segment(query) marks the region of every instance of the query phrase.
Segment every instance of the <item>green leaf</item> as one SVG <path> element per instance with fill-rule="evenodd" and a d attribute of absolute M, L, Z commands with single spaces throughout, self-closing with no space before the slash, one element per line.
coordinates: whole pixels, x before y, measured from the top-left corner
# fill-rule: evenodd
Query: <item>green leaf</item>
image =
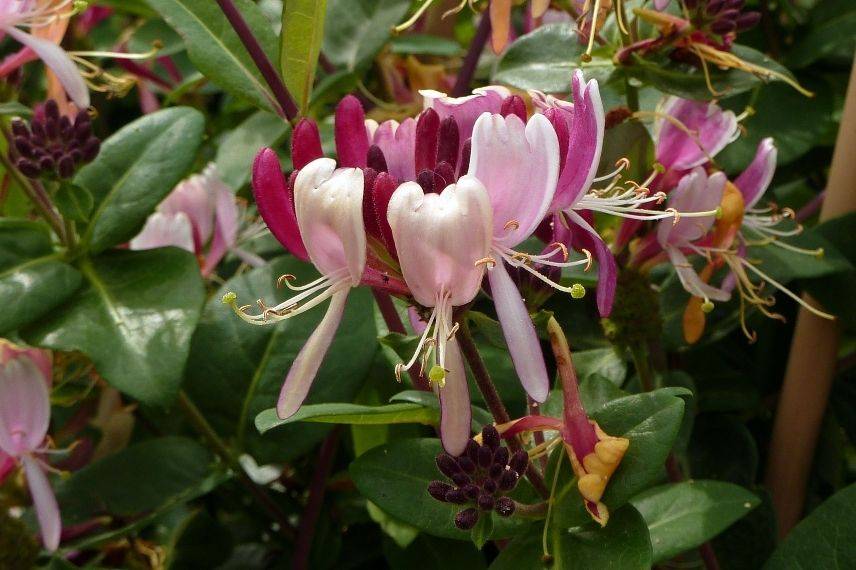
<path fill-rule="evenodd" d="M 601 408 L 590 414 L 603 430 L 609 435 L 629 438 L 630 445 L 618 469 L 609 482 L 603 500 L 612 510 L 626 503 L 629 498 L 644 489 L 658 478 L 663 471 L 663 466 L 680 430 L 685 404 L 681 396 L 692 394 L 687 390 L 676 388 L 664 388 L 652 392 L 633 395 L 610 401 Z"/>
<path fill-rule="evenodd" d="M 276 403 L 283 381 L 297 354 L 324 314 L 324 306 L 275 325 L 253 326 L 243 321 L 219 300 L 229 290 L 237 293 L 239 302 L 251 302 L 261 298 L 272 305 L 288 293 L 276 288 L 277 277 L 286 273 L 296 275 L 300 283 L 316 279 L 317 274 L 312 266 L 286 256 L 274 259 L 269 265 L 255 269 L 231 279 L 208 301 L 192 342 L 185 388 L 218 432 L 225 437 L 234 438 L 239 449 L 253 455 L 259 463 L 286 461 L 307 452 L 329 431 L 330 426 L 306 422 L 289 424 L 261 437 L 253 427 L 256 416 Z M 365 378 L 377 349 L 376 330 L 372 316 L 372 296 L 366 289 L 355 289 L 350 293 L 343 319 L 333 343 L 316 377 L 306 404 L 352 401 Z M 387 381 L 395 383 L 392 375 Z"/>
<path fill-rule="evenodd" d="M 307 112 L 322 43 L 327 0 L 284 0 L 282 12 L 282 28 L 280 48 L 282 76 L 287 87 L 295 99 L 302 115 Z"/>
<path fill-rule="evenodd" d="M 623 180 L 645 180 L 650 172 L 650 166 L 655 160 L 654 144 L 648 131 L 643 124 L 638 121 L 633 120 L 624 122 L 605 131 L 602 155 L 598 169 L 598 174 L 602 176 L 615 171 L 617 162 L 622 158 L 630 159 L 630 167 L 622 175 Z"/>
<path fill-rule="evenodd" d="M 593 522 L 577 527 L 562 527 L 552 524 L 548 530 L 549 561 L 544 560 L 542 546 L 543 524 L 534 525 L 524 534 L 511 541 L 501 552 L 490 566 L 490 570 L 515 570 L 526 569 L 565 570 L 588 569 L 631 570 L 651 569 L 652 563 L 652 552 L 645 523 L 640 514 L 630 506 L 626 506 L 611 515 L 609 522 L 603 529 Z M 570 469 L 566 464 L 565 469 Z"/>
<path fill-rule="evenodd" d="M 797 525 L 780 545 L 764 567 L 765 570 L 816 568 L 856 568 L 856 543 L 853 539 L 856 534 L 856 484 L 852 484 L 834 495 L 823 503 Z"/>
<path fill-rule="evenodd" d="M 808 33 L 797 36 L 798 40 L 794 46 L 790 49 L 785 61 L 789 67 L 797 69 L 805 67 L 824 57 L 835 53 L 839 50 L 848 50 L 848 53 L 852 53 L 856 36 L 856 11 L 851 4 L 842 7 L 846 10 L 832 18 L 812 27 Z"/>
<path fill-rule="evenodd" d="M 609 59 L 596 58 L 589 64 L 580 64 L 580 58 L 586 47 L 579 42 L 579 37 L 573 24 L 557 23 L 542 26 L 518 39 L 510 45 L 497 64 L 492 78 L 493 82 L 502 83 L 521 89 L 534 89 L 550 93 L 570 93 L 571 75 L 576 68 L 582 68 L 587 79 L 596 78 L 601 81 L 605 81 L 614 69 Z"/>
<path fill-rule="evenodd" d="M 392 570 L 483 570 L 486 566 L 482 555 L 468 543 L 433 537 L 422 533 L 405 549 L 394 547 L 388 540 L 384 545 L 385 556 Z"/>
<path fill-rule="evenodd" d="M 439 411 L 440 407 L 439 398 L 432 392 L 413 390 L 408 390 L 395 394 L 390 399 L 391 402 L 407 402 L 419 405 Z M 493 417 L 486 409 L 473 405 L 471 406 L 472 416 L 472 427 L 473 431 L 479 431 L 486 425 L 494 423 Z"/>
<path fill-rule="evenodd" d="M 146 218 L 187 172 L 192 165 L 203 134 L 204 118 L 197 110 L 178 106 L 147 115 L 125 126 L 105 141 L 96 160 L 82 169 L 73 182 L 91 193 L 96 206 L 82 239 L 95 254 L 133 237 L 141 228 Z"/>
<path fill-rule="evenodd" d="M 370 501 L 366 501 L 366 509 L 370 518 L 380 526 L 384 533 L 388 536 L 401 548 L 407 548 L 420 534 L 420 530 L 410 525 L 402 522 L 389 515 Z"/>
<path fill-rule="evenodd" d="M 573 361 L 578 377 L 579 382 L 583 382 L 594 376 L 599 376 L 608 380 L 615 386 L 621 386 L 625 379 L 627 371 L 627 362 L 618 354 L 614 348 L 604 348 L 578 351 L 573 354 Z"/>
<path fill-rule="evenodd" d="M 631 499 L 632 505 L 641 513 L 648 526 L 654 557 L 654 563 L 663 562 L 685 551 L 698 546 L 716 536 L 756 507 L 760 502 L 757 496 L 742 487 L 727 482 L 696 480 L 665 485 L 648 490 Z"/>
<path fill-rule="evenodd" d="M 83 188 L 73 183 L 63 183 L 55 193 L 53 197 L 55 205 L 63 217 L 74 221 L 83 222 L 87 222 L 94 206 L 94 201 L 90 192 Z"/>
<path fill-rule="evenodd" d="M 41 318 L 66 301 L 80 286 L 82 279 L 78 271 L 63 261 L 61 255 L 53 251 L 50 235 L 44 225 L 24 220 L 0 219 L 0 297 L 9 301 L 0 315 L 0 333 L 7 333 Z"/>
<path fill-rule="evenodd" d="M 428 425 L 437 424 L 439 417 L 438 411 L 421 405 L 404 403 L 381 406 L 372 406 L 344 403 L 325 403 L 327 404 L 305 405 L 294 415 L 284 420 L 278 418 L 275 408 L 267 409 L 256 416 L 255 424 L 258 431 L 262 434 L 279 426 L 302 421 L 309 422 L 359 425 L 375 425 L 405 423 L 416 423 Z"/>
<path fill-rule="evenodd" d="M 34 113 L 31 109 L 20 103 L 15 101 L 9 101 L 11 102 L 0 103 L 0 116 L 10 116 L 14 117 L 18 116 L 23 117 L 29 117 Z"/>
<path fill-rule="evenodd" d="M 429 55 L 451 57 L 458 55 L 463 51 L 461 46 L 458 42 L 443 37 L 424 34 L 407 34 L 409 35 L 398 36 L 392 39 L 390 46 L 390 52 L 398 54 Z"/>
<path fill-rule="evenodd" d="M 183 37 L 191 60 L 198 70 L 220 87 L 231 94 L 246 100 L 265 110 L 276 112 L 278 107 L 264 79 L 232 27 L 216 3 L 211 0 L 148 0 L 149 4 Z M 270 24 L 256 4 L 249 0 L 235 0 L 236 5 L 267 56 L 276 64 L 277 60 L 277 39 Z"/>
<path fill-rule="evenodd" d="M 690 99 L 709 100 L 715 95 L 708 88 L 703 71 L 694 65 L 674 61 L 664 54 L 659 54 L 646 59 L 634 54 L 631 65 L 626 66 L 627 73 L 636 78 L 655 87 L 664 92 Z M 719 97 L 729 97 L 752 89 L 764 80 L 754 74 L 734 69 L 723 71 L 712 65 L 708 65 L 711 82 Z M 736 43 L 731 50 L 732 54 L 748 62 L 792 78 L 791 74 L 785 67 L 756 50 Z"/>
<path fill-rule="evenodd" d="M 493 533 L 494 523 L 493 514 L 489 512 L 487 513 L 482 513 L 477 522 L 470 532 L 470 538 L 477 549 L 481 550 L 488 541 Z"/>
<path fill-rule="evenodd" d="M 454 527 L 454 515 L 463 507 L 437 501 L 426 492 L 430 481 L 443 478 L 436 466 L 435 457 L 443 450 L 438 439 L 407 439 L 394 441 L 374 448 L 361 455 L 351 464 L 349 471 L 360 493 L 392 516 L 435 536 L 464 540 L 469 540 L 468 534 Z M 493 539 L 507 538 L 528 523 L 520 519 L 496 517 Z M 525 481 L 521 481 L 512 496 L 525 502 L 535 502 L 534 492 Z"/>
<path fill-rule="evenodd" d="M 277 116 L 264 111 L 258 111 L 249 117 L 223 138 L 218 147 L 215 162 L 220 179 L 235 191 L 239 190 L 250 181 L 252 166 L 255 156 L 261 148 L 275 146 L 284 139 L 290 128 L 288 122 Z"/>
<path fill-rule="evenodd" d="M 328 0 L 326 22 L 323 41 L 323 52 L 333 64 L 344 67 L 348 71 L 362 70 L 369 65 L 375 56 L 390 38 L 392 27 L 400 23 L 407 13 L 411 3 L 409 0 Z"/>
<path fill-rule="evenodd" d="M 214 459 L 210 452 L 195 441 L 179 437 L 164 437 L 139 443 L 91 464 L 76 472 L 58 487 L 57 494 L 64 525 L 78 524 L 102 513 L 125 518 L 169 505 L 173 506 L 192 499 L 210 490 L 223 475 L 214 473 Z"/>
<path fill-rule="evenodd" d="M 151 250 L 112 252 L 81 263 L 85 284 L 61 309 L 21 333 L 33 344 L 58 350 L 81 351 L 92 359 L 99 373 L 114 387 L 147 404 L 166 405 L 173 400 L 179 389 L 193 331 L 197 323 L 204 298 L 204 288 L 195 256 L 176 247 Z"/>

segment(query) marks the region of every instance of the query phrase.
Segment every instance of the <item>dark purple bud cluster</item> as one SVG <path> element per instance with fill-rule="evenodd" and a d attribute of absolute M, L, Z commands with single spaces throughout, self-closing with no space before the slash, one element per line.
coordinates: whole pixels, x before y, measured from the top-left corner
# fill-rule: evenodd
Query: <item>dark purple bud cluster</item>
<path fill-rule="evenodd" d="M 761 13 L 753 11 L 742 12 L 746 0 L 684 0 L 685 5 L 693 14 L 692 20 L 697 27 L 701 28 L 705 27 L 715 34 L 722 35 L 744 31 L 753 27 L 760 21 Z"/>
<path fill-rule="evenodd" d="M 449 503 L 463 507 L 455 516 L 455 525 L 462 530 L 469 530 L 476 524 L 481 514 L 493 511 L 504 517 L 511 516 L 515 510 L 515 502 L 505 495 L 514 489 L 528 467 L 528 454 L 521 450 L 511 454 L 507 447 L 501 446 L 499 433 L 494 426 L 486 426 L 482 431 L 482 445 L 470 440 L 464 453 L 457 457 L 444 453 L 439 454 L 436 460 L 438 468 L 452 483 L 436 480 L 427 485 L 429 494 L 439 501 Z"/>
<path fill-rule="evenodd" d="M 28 178 L 38 178 L 44 176 L 54 176 L 64 179 L 70 178 L 81 165 L 91 162 L 97 155 L 100 149 L 100 140 L 93 135 L 91 119 L 85 110 L 78 113 L 73 123 L 68 117 L 60 115 L 59 108 L 55 101 L 49 99 L 45 104 L 42 113 L 37 113 L 28 127 L 23 121 L 17 120 L 12 123 L 14 146 L 20 156 L 15 166 Z"/>

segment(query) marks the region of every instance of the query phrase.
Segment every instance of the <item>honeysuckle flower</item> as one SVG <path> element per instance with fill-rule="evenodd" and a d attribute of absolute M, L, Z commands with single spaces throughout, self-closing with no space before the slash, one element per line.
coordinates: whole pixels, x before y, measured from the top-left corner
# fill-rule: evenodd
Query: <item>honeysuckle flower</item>
<path fill-rule="evenodd" d="M 50 370 L 50 358 L 45 352 L 17 347 L 6 341 L 0 341 L 0 416 L 0 450 L 16 463 L 20 463 L 23 467 L 41 531 L 42 542 L 47 550 L 54 551 L 60 543 L 61 523 L 57 502 L 46 474 L 51 469 L 40 457 L 48 451 L 44 446 L 50 420 L 49 390 L 51 381 Z"/>
<path fill-rule="evenodd" d="M 349 290 L 360 284 L 366 265 L 366 237 L 363 219 L 363 172 L 356 168 L 337 168 L 334 160 L 320 157 L 301 169 L 294 179 L 293 209 L 301 242 L 309 259 L 323 277 L 303 286 L 291 286 L 292 275 L 283 276 L 278 282 L 299 293 L 271 308 L 261 300 L 257 301 L 262 313 L 252 315 L 248 312 L 249 306 L 238 306 L 235 293 L 227 293 L 223 299 L 246 322 L 256 325 L 272 324 L 300 315 L 327 300 L 331 300 L 325 315 L 296 357 L 282 387 L 277 404 L 277 413 L 280 418 L 288 418 L 296 412 L 306 397 L 323 359 L 330 346 L 342 318 Z M 260 181 L 254 178 L 254 189 L 262 215 L 276 236 L 284 233 L 274 229 L 284 220 L 272 203 L 270 193 L 280 191 L 288 200 L 278 162 L 273 170 L 264 166 L 277 158 L 272 151 L 264 151 L 257 157 L 254 177 L 270 172 L 271 180 Z"/>
<path fill-rule="evenodd" d="M 617 469 L 631 443 L 627 438 L 610 436 L 603 431 L 595 421 L 589 418 L 581 399 L 570 351 L 565 336 L 556 320 L 552 316 L 548 323 L 548 330 L 559 368 L 563 395 L 563 418 L 538 415 L 527 416 L 496 427 L 502 437 L 507 439 L 522 433 L 555 431 L 560 436 L 529 450 L 530 458 L 549 452 L 556 445 L 563 444 L 577 478 L 577 487 L 592 518 L 604 527 L 610 518 L 608 508 L 601 500 L 611 477 Z"/>
<path fill-rule="evenodd" d="M 79 108 L 84 109 L 90 105 L 89 91 L 80 71 L 67 53 L 58 45 L 64 33 L 68 18 L 73 14 L 74 4 L 73 0 L 0 0 L 0 40 L 6 34 L 30 50 L 52 70 L 69 96 Z M 0 76 L 6 75 L 31 59 L 26 51 L 14 56 L 13 60 L 4 62 Z M 61 32 L 58 38 L 51 28 L 58 24 Z"/>
<path fill-rule="evenodd" d="M 500 113 L 504 101 L 511 96 L 511 92 L 506 88 L 501 86 L 488 86 L 474 89 L 471 95 L 459 97 L 452 97 L 440 92 L 428 90 L 419 91 L 423 97 L 425 107 L 433 109 L 438 115 L 441 121 L 449 117 L 454 118 L 459 132 L 459 139 L 462 145 L 471 138 L 476 121 L 483 113 Z"/>
<path fill-rule="evenodd" d="M 454 455 L 461 454 L 469 440 L 471 412 L 465 368 L 455 335 L 457 328 L 453 316 L 453 308 L 469 304 L 479 291 L 492 241 L 493 221 L 490 200 L 484 187 L 478 179 L 467 174 L 438 193 L 425 192 L 419 184 L 410 181 L 398 187 L 389 202 L 388 217 L 405 281 L 416 303 L 433 310 L 414 354 L 408 363 L 397 366 L 397 375 L 415 365 L 421 355 L 422 367 L 428 370 L 428 377 L 438 394 L 441 406 L 440 434 L 445 450 Z"/>
<path fill-rule="evenodd" d="M 487 190 L 493 213 L 492 245 L 491 252 L 496 260 L 490 264 L 488 272 L 491 293 L 517 374 L 528 394 L 536 401 L 543 402 L 547 397 L 550 384 L 537 334 L 522 298 L 507 270 L 506 264 L 526 270 L 560 290 L 572 291 L 554 282 L 530 266 L 534 260 L 543 265 L 566 266 L 588 262 L 553 261 L 552 256 L 555 251 L 539 256 L 521 254 L 514 249 L 531 235 L 542 221 L 553 200 L 560 164 L 558 139 L 549 121 L 542 115 L 535 115 L 526 123 L 516 114 L 502 115 L 484 113 L 475 123 L 468 174 L 476 178 Z"/>
<path fill-rule="evenodd" d="M 251 265 L 260 265 L 261 259 L 236 247 L 238 236 L 241 214 L 233 193 L 219 178 L 215 167 L 212 163 L 204 171 L 181 182 L 158 207 L 156 212 L 149 216 L 142 230 L 130 243 L 131 250 L 142 250 L 168 246 L 175 246 L 197 254 L 203 275 L 210 275 L 227 252 L 231 251 Z"/>

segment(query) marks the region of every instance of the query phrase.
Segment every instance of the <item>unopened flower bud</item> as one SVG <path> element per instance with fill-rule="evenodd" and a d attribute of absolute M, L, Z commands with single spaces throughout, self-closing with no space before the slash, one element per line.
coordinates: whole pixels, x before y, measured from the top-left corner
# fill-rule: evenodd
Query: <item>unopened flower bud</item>
<path fill-rule="evenodd" d="M 474 507 L 460 511 L 455 518 L 455 525 L 462 530 L 469 530 L 473 528 L 477 522 L 479 517 L 479 513 Z"/>
<path fill-rule="evenodd" d="M 474 500 L 479 496 L 480 490 L 478 486 L 471 483 L 462 488 L 464 493 L 469 499 Z"/>
<path fill-rule="evenodd" d="M 494 504 L 494 500 L 493 496 L 489 494 L 483 493 L 478 498 L 477 504 L 480 509 L 484 511 L 488 511 L 493 510 Z"/>
<path fill-rule="evenodd" d="M 494 455 L 493 462 L 495 466 L 505 467 L 508 462 L 510 453 L 507 447 L 500 446 L 495 450 Z"/>
<path fill-rule="evenodd" d="M 735 20 L 735 24 L 738 31 L 744 31 L 756 26 L 761 19 L 761 12 L 748 12 L 741 15 Z"/>
<path fill-rule="evenodd" d="M 504 471 L 500 478 L 498 486 L 500 490 L 506 492 L 511 490 L 515 488 L 519 479 L 518 471 L 511 469 Z"/>
<path fill-rule="evenodd" d="M 71 178 L 74 173 L 74 161 L 71 156 L 64 156 L 58 161 L 57 165 L 57 169 L 58 173 L 61 178 L 66 179 Z"/>
<path fill-rule="evenodd" d="M 428 486 L 428 493 L 435 499 L 442 502 L 447 502 L 446 498 L 446 494 L 453 489 L 450 485 L 441 481 L 435 481 L 430 482 Z"/>
<path fill-rule="evenodd" d="M 483 444 L 492 450 L 494 450 L 498 448 L 500 444 L 500 437 L 499 433 L 495 427 L 491 425 L 486 425 L 482 430 L 482 438 Z"/>
<path fill-rule="evenodd" d="M 436 463 L 439 470 L 448 477 L 451 477 L 455 474 L 461 472 L 461 468 L 457 461 L 450 455 L 445 453 L 439 453 L 436 458 Z"/>
<path fill-rule="evenodd" d="M 483 468 L 488 468 L 492 463 L 493 455 L 490 448 L 486 446 L 482 446 L 478 452 L 478 465 Z"/>
<path fill-rule="evenodd" d="M 527 453 L 522 450 L 517 450 L 512 456 L 509 462 L 510 469 L 519 474 L 523 474 L 526 470 L 528 466 L 529 458 Z"/>
<path fill-rule="evenodd" d="M 449 502 L 455 504 L 463 504 L 467 502 L 467 497 L 461 489 L 452 488 L 446 492 L 445 497 L 446 502 Z"/>
<path fill-rule="evenodd" d="M 464 472 L 471 474 L 475 472 L 476 468 L 476 464 L 468 457 L 458 457 L 458 463 L 461 467 Z"/>
<path fill-rule="evenodd" d="M 515 512 L 516 506 L 515 502 L 511 498 L 507 497 L 501 497 L 496 500 L 494 509 L 497 514 L 503 517 L 509 517 Z"/>
<path fill-rule="evenodd" d="M 497 488 L 497 483 L 492 479 L 485 479 L 482 484 L 482 488 L 487 492 L 492 494 L 496 492 Z"/>
<path fill-rule="evenodd" d="M 462 473 L 457 473 L 453 474 L 450 478 L 451 478 L 454 484 L 461 487 L 470 483 L 471 479 L 467 474 L 460 472 Z"/>

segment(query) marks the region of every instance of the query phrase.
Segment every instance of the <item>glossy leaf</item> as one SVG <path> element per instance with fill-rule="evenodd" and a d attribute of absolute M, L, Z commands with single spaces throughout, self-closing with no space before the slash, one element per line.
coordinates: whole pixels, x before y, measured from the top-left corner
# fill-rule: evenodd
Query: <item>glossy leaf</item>
<path fill-rule="evenodd" d="M 835 494 L 814 510 L 793 529 L 786 539 L 777 549 L 764 567 L 765 570 L 798 570 L 804 568 L 856 568 L 856 542 L 852 539 L 856 533 L 856 483 Z"/>
<path fill-rule="evenodd" d="M 94 206 L 94 201 L 90 192 L 83 188 L 73 183 L 63 183 L 54 195 L 54 202 L 60 214 L 65 218 L 73 221 L 82 222 L 87 222 Z"/>
<path fill-rule="evenodd" d="M 757 496 L 742 487 L 729 483 L 717 481 L 693 480 L 661 486 L 648 490 L 631 499 L 631 503 L 642 515 L 648 526 L 655 563 L 663 562 L 714 537 L 755 508 L 760 502 Z"/>
<path fill-rule="evenodd" d="M 573 354 L 573 360 L 579 381 L 583 382 L 593 376 L 599 376 L 608 380 L 616 386 L 622 386 L 627 373 L 627 362 L 612 348 L 578 351 Z"/>
<path fill-rule="evenodd" d="M 169 505 L 176 505 L 194 498 L 210 490 L 223 476 L 216 471 L 215 459 L 208 450 L 193 440 L 179 437 L 164 437 L 139 443 L 91 464 L 76 472 L 58 487 L 57 494 L 64 525 L 79 524 L 97 515 L 106 514 L 126 518 Z"/>
<path fill-rule="evenodd" d="M 82 239 L 95 254 L 132 238 L 139 230 L 147 217 L 188 171 L 193 163 L 202 138 L 205 118 L 198 111 L 184 107 L 176 107 L 147 115 L 125 126 L 105 141 L 96 160 L 82 169 L 73 181 L 92 195 L 95 207 Z"/>
<path fill-rule="evenodd" d="M 275 147 L 283 140 L 290 129 L 289 124 L 280 117 L 265 111 L 258 111 L 250 116 L 224 137 L 218 147 L 215 162 L 220 179 L 235 191 L 239 190 L 249 182 L 252 170 L 253 160 L 260 149 L 264 147 Z"/>
<path fill-rule="evenodd" d="M 613 68 L 609 60 L 594 59 L 595 65 L 589 66 L 581 65 L 580 57 L 585 50 L 573 25 L 569 24 L 549 24 L 540 27 L 526 35 L 522 36 L 509 46 L 498 63 L 492 78 L 493 82 L 502 83 L 520 89 L 535 89 L 550 93 L 570 93 L 570 83 L 573 70 L 582 67 L 587 79 L 596 78 L 604 82 L 612 72 Z"/>
<path fill-rule="evenodd" d="M 188 252 L 173 247 L 153 250 L 112 252 L 81 263 L 84 286 L 57 311 L 22 332 L 27 340 L 36 345 L 60 350 L 84 352 L 93 362 L 99 374 L 117 389 L 147 404 L 168 405 L 178 392 L 188 354 L 191 336 L 198 320 L 204 297 L 204 290 L 196 259 Z"/>
<path fill-rule="evenodd" d="M 434 536 L 464 540 L 470 540 L 469 533 L 456 528 L 453 521 L 456 513 L 461 507 L 437 501 L 426 492 L 429 481 L 442 479 L 442 475 L 436 467 L 435 458 L 442 450 L 439 439 L 407 439 L 394 441 L 372 449 L 357 458 L 351 465 L 349 471 L 360 493 L 391 515 Z M 506 538 L 528 523 L 520 519 L 496 517 L 492 539 Z M 523 480 L 513 494 L 515 498 L 529 502 L 534 499 L 534 491 Z"/>
<path fill-rule="evenodd" d="M 58 307 L 76 291 L 82 280 L 80 274 L 70 265 L 64 262 L 61 255 L 53 251 L 50 235 L 44 225 L 24 220 L 0 219 L 0 297 L 9 300 L 0 314 L 0 333 L 7 333 L 43 317 Z"/>
<path fill-rule="evenodd" d="M 325 403 L 327 404 L 305 405 L 293 416 L 284 420 L 278 419 L 275 408 L 267 409 L 256 416 L 255 424 L 258 431 L 262 434 L 279 426 L 297 422 L 309 422 L 358 425 L 377 425 L 403 423 L 436 424 L 439 418 L 439 411 L 416 404 L 399 403 L 382 406 L 372 406 L 344 403 Z"/>
<path fill-rule="evenodd" d="M 282 31 L 280 41 L 280 57 L 283 81 L 295 99 L 302 114 L 306 114 L 312 90 L 322 42 L 327 0 L 284 0 L 282 12 Z"/>
<path fill-rule="evenodd" d="M 385 544 L 384 552 L 392 570 L 484 570 L 486 565 L 482 556 L 472 545 L 464 542 L 443 539 L 424 534 L 420 534 L 406 549 L 398 548 L 390 544 Z"/>
<path fill-rule="evenodd" d="M 300 284 L 318 278 L 313 267 L 289 257 L 279 257 L 266 266 L 242 274 L 228 281 L 208 302 L 193 340 L 187 369 L 186 388 L 205 415 L 222 435 L 235 439 L 239 448 L 250 453 L 261 463 L 287 460 L 311 449 L 329 430 L 330 426 L 305 422 L 293 423 L 261 436 L 255 431 L 254 420 L 258 414 L 275 405 L 283 382 L 296 355 L 324 314 L 324 306 L 273 326 L 252 326 L 239 318 L 219 300 L 228 291 L 236 292 L 240 303 L 264 299 L 271 305 L 284 299 L 289 292 L 276 288 L 277 277 L 286 273 L 296 275 Z M 343 322 L 314 382 L 306 403 L 350 402 L 359 391 L 377 349 L 376 330 L 372 316 L 372 297 L 366 289 L 357 289 L 350 292 Z M 395 383 L 394 376 L 387 381 Z"/>
<path fill-rule="evenodd" d="M 652 564 L 652 553 L 644 520 L 632 506 L 627 506 L 611 514 L 610 520 L 606 527 L 601 528 L 591 521 L 583 526 L 569 528 L 552 525 L 548 530 L 549 561 L 545 561 L 542 546 L 543 524 L 534 525 L 523 534 L 510 542 L 490 566 L 490 570 L 509 570 L 528 569 L 561 570 L 586 569 L 635 570 L 649 569 Z"/>
<path fill-rule="evenodd" d="M 443 37 L 421 34 L 408 34 L 393 38 L 390 45 L 390 52 L 400 54 L 426 55 L 443 56 L 448 57 L 458 55 L 464 50 L 458 42 Z"/>
<path fill-rule="evenodd" d="M 834 53 L 847 50 L 852 54 L 856 32 L 856 10 L 851 2 L 842 3 L 843 11 L 839 11 L 831 18 L 812 26 L 810 30 L 798 40 L 789 52 L 785 62 L 789 67 L 797 69 L 808 66 L 816 61 Z"/>
<path fill-rule="evenodd" d="M 708 100 L 714 97 L 709 88 L 701 69 L 693 65 L 677 62 L 663 55 L 644 58 L 634 55 L 631 64 L 627 66 L 627 72 L 632 76 L 655 87 L 664 92 L 690 99 Z M 733 96 L 758 86 L 763 81 L 754 74 L 734 69 L 723 71 L 709 65 L 710 80 L 719 97 Z M 780 64 L 754 49 L 736 43 L 731 50 L 732 54 L 752 64 L 792 77 L 789 71 Z"/>
<path fill-rule="evenodd" d="M 198 70 L 213 82 L 231 94 L 244 99 L 263 109 L 274 112 L 278 109 L 269 88 L 239 38 L 214 0 L 148 0 L 150 5 L 183 37 L 191 60 Z M 249 0 L 233 0 L 265 52 L 272 61 L 277 62 L 277 39 L 270 24 L 255 3 Z"/>
<path fill-rule="evenodd" d="M 348 71 L 363 70 L 391 37 L 391 28 L 400 23 L 406 15 L 411 4 L 410 0 L 328 0 L 323 42 L 323 52 L 333 64 L 344 67 Z"/>

